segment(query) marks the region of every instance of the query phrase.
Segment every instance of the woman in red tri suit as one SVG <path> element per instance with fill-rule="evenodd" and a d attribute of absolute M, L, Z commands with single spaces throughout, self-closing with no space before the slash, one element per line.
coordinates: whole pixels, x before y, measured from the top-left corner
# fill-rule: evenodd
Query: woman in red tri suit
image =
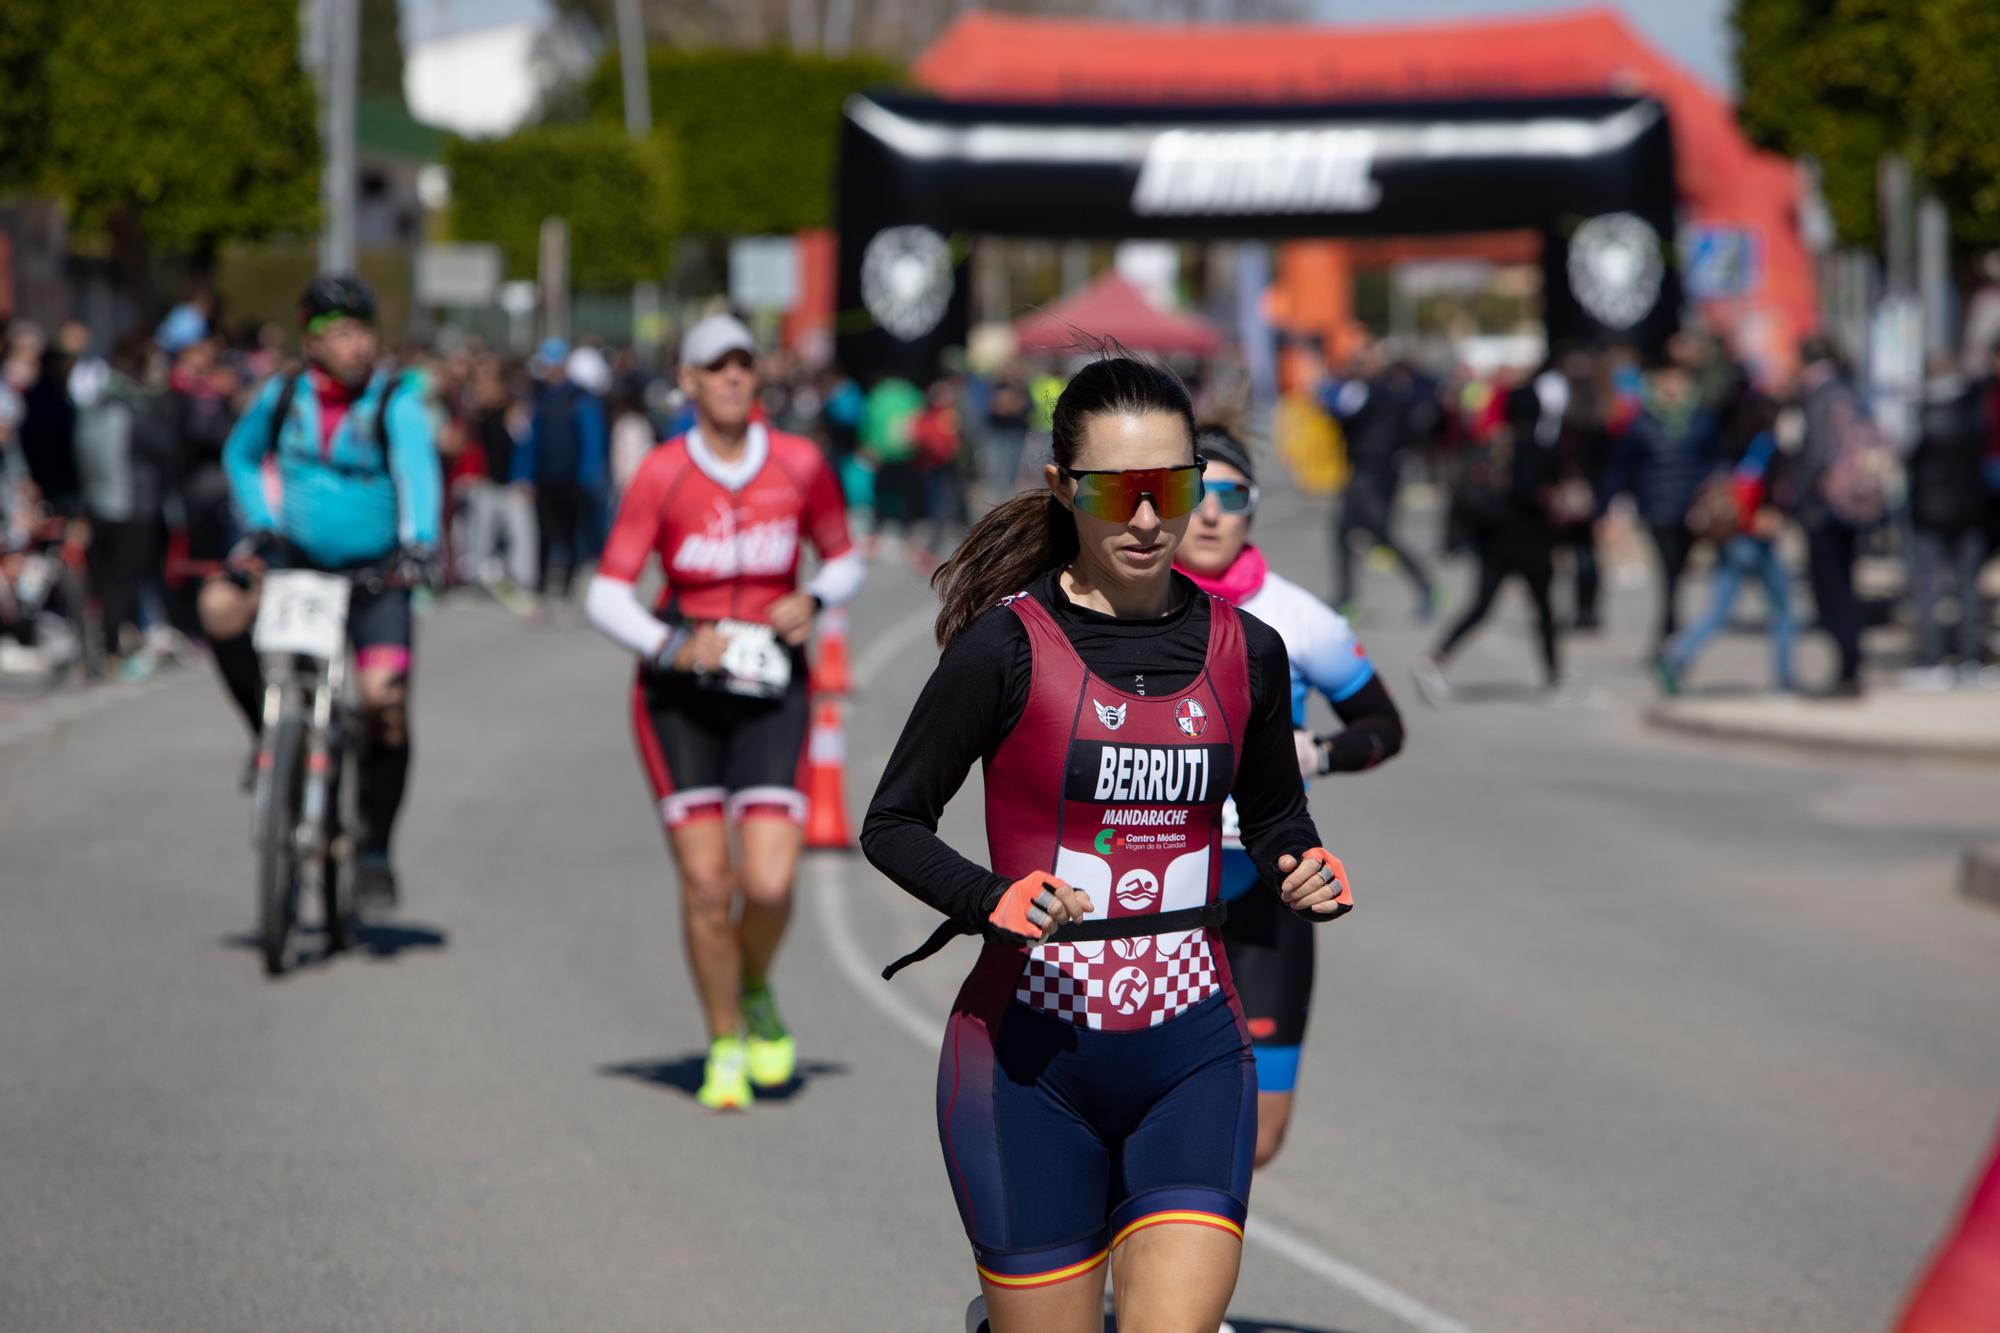
<path fill-rule="evenodd" d="M 1170 372 L 1126 357 L 1106 357 L 1078 372 L 1056 405 L 1046 490 L 1015 497 L 984 518 L 934 578 L 944 600 L 936 630 L 944 655 L 913 710 L 863 825 L 863 851 L 894 881 L 950 918 L 912 962 L 959 933 L 980 933 L 986 944 L 954 1007 L 939 1066 L 938 1122 L 948 1172 L 979 1271 L 986 1316 L 994 1332 L 1098 1329 L 1108 1261 L 1122 1330 L 1212 1332 L 1223 1317 L 1237 1274 L 1257 1125 L 1250 1038 L 1217 942 L 1220 809 L 1233 793 L 1246 848 L 1291 911 L 1323 922 L 1351 906 L 1344 869 L 1322 846 L 1307 811 L 1292 734 L 1289 666 L 1280 636 L 1172 571 L 1174 552 L 1203 493 L 1191 403 Z M 937 837 L 938 817 L 975 760 L 984 766 L 990 868 L 968 860 Z"/>

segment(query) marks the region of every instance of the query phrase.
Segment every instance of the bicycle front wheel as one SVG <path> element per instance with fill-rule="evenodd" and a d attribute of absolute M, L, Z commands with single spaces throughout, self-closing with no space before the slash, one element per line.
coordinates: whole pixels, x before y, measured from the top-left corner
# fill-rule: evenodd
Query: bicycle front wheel
<path fill-rule="evenodd" d="M 257 834 L 259 897 L 259 937 L 265 973 L 273 977 L 283 973 L 297 916 L 299 871 L 295 831 L 298 819 L 304 767 L 305 718 L 288 711 L 280 720 L 271 744 L 272 767 L 268 776 L 269 789 Z"/>

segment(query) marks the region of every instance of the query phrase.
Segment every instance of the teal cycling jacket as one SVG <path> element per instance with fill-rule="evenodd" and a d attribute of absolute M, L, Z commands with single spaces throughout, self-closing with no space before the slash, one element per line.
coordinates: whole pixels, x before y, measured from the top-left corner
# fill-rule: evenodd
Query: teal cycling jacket
<path fill-rule="evenodd" d="M 277 469 L 281 486 L 280 511 L 274 515 L 265 493 L 261 467 L 272 442 L 272 417 L 286 377 L 272 376 L 234 428 L 224 447 L 222 463 L 247 531 L 276 533 L 294 545 L 315 565 L 335 569 L 386 557 L 400 545 L 438 546 L 442 483 L 434 430 L 419 393 L 405 387 L 391 393 L 381 431 L 374 430 L 383 395 L 397 380 L 378 371 L 362 396 L 349 408 L 325 452 L 320 447 L 320 406 L 309 377 L 301 378 L 276 439 Z"/>

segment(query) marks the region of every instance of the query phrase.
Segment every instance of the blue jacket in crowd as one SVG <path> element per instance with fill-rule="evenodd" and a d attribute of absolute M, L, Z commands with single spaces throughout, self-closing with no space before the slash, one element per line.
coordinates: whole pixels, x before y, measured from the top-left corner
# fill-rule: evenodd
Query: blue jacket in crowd
<path fill-rule="evenodd" d="M 571 381 L 536 385 L 528 431 L 514 453 L 512 481 L 520 482 L 576 484 L 589 493 L 603 492 L 609 481 L 609 437 L 605 411 L 597 397 Z"/>
<path fill-rule="evenodd" d="M 1714 415 L 1699 407 L 1665 418 L 1649 407 L 1639 412 L 1617 444 L 1599 501 L 1600 515 L 1620 491 L 1630 490 L 1640 519 L 1650 525 L 1675 525 L 1685 521 L 1699 487 L 1719 466 Z"/>

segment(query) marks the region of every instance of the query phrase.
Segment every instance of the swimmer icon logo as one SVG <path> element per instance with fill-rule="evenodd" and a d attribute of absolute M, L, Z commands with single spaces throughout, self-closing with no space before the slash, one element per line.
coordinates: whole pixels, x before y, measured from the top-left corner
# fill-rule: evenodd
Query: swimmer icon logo
<path fill-rule="evenodd" d="M 1115 892 L 1116 898 L 1120 905 L 1130 911 L 1138 912 L 1150 909 L 1157 899 L 1160 892 L 1160 881 L 1150 872 L 1142 868 L 1134 868 L 1119 879 Z"/>

